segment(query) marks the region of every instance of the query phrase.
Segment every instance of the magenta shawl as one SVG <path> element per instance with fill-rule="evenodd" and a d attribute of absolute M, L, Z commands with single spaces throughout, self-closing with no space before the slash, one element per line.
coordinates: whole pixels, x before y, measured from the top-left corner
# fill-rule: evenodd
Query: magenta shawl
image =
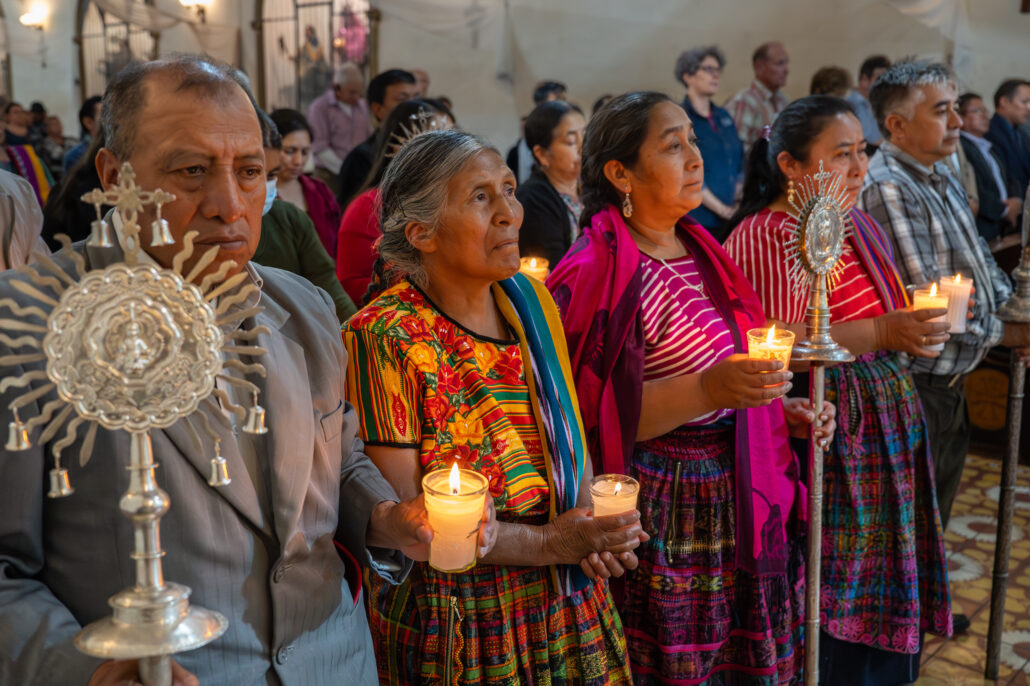
<path fill-rule="evenodd" d="M 644 346 L 640 306 L 642 286 L 639 251 L 618 211 L 610 206 L 593 217 L 591 224 L 546 281 L 561 311 L 590 452 L 597 473 L 626 472 L 634 449 L 641 408 Z M 787 528 L 794 506 L 803 517 L 804 500 L 798 476 L 798 463 L 789 445 L 788 432 L 780 400 L 767 407 L 736 411 L 735 478 L 737 523 L 737 565 L 753 573 L 782 572 L 787 564 Z M 678 236 L 692 253 L 710 297 L 732 332 L 736 352 L 747 352 L 746 329 L 764 325 L 765 319 L 758 297 L 742 272 L 706 230 L 687 216 L 677 225 Z"/>

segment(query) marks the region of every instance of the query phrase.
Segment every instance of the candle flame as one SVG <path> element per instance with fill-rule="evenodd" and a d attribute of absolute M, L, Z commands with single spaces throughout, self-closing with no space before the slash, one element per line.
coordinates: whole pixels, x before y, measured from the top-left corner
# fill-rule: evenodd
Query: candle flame
<path fill-rule="evenodd" d="M 937 293 L 937 284 L 933 283 L 930 290 L 929 296 L 931 297 L 935 297 Z"/>
<path fill-rule="evenodd" d="M 537 264 L 537 262 L 536 258 L 531 258 L 529 264 L 530 268 L 536 268 Z"/>
<path fill-rule="evenodd" d="M 455 462 L 452 467 L 449 477 L 449 481 L 450 491 L 452 495 L 458 495 L 460 492 L 460 475 L 457 462 Z"/>
<path fill-rule="evenodd" d="M 613 491 L 613 495 L 618 495 L 622 488 L 622 482 L 616 482 L 616 483 L 615 487 Z"/>
<path fill-rule="evenodd" d="M 775 324 L 769 329 L 766 341 L 767 344 L 772 345 L 774 341 L 775 329 Z"/>
<path fill-rule="evenodd" d="M 955 284 L 960 284 L 961 280 L 961 274 L 956 274 L 954 281 Z"/>

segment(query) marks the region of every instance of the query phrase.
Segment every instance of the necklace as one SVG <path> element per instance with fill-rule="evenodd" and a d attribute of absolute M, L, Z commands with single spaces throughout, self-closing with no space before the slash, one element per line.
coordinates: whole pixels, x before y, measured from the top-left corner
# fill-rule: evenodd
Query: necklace
<path fill-rule="evenodd" d="M 678 278 L 689 288 L 693 290 L 701 296 L 705 296 L 705 292 L 703 282 L 697 284 L 691 283 L 688 279 L 673 268 L 663 258 L 651 258 L 658 261 L 677 278 Z"/>

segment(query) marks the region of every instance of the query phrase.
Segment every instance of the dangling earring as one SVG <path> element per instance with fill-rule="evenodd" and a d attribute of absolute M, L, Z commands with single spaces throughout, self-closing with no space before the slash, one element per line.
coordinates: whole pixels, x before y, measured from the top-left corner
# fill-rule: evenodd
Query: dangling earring
<path fill-rule="evenodd" d="M 789 203 L 793 204 L 795 192 L 793 180 L 789 180 L 788 184 L 787 195 L 788 204 Z"/>
<path fill-rule="evenodd" d="M 629 192 L 626 192 L 625 198 L 622 204 L 622 213 L 624 217 L 628 219 L 632 216 L 633 212 L 633 204 L 632 204 Z"/>

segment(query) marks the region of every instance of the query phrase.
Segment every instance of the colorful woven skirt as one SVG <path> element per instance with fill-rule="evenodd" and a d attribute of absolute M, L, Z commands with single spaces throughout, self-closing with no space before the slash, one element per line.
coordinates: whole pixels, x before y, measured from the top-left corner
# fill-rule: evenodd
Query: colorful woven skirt
<path fill-rule="evenodd" d="M 467 685 L 601 686 L 631 683 L 622 625 L 605 582 L 596 582 L 568 596 L 555 594 L 548 567 L 510 567 L 480 564 L 465 573 L 441 574 L 424 563 L 417 563 L 406 582 L 396 587 L 367 571 L 365 578 L 370 622 L 381 684 L 393 686 L 422 684 Z"/>
<path fill-rule="evenodd" d="M 735 568 L 734 441 L 732 428 L 682 427 L 666 435 L 637 445 L 630 472 L 642 483 L 638 504 L 644 527 L 652 539 L 637 550 L 641 566 L 627 576 L 623 620 L 636 684 L 724 685 L 770 686 L 800 682 L 802 664 L 802 624 L 804 601 L 803 535 L 796 536 L 787 574 L 756 576 Z"/>
<path fill-rule="evenodd" d="M 920 631 L 950 636 L 952 623 L 943 535 L 936 502 L 933 471 L 921 408 L 912 378 L 892 354 L 881 353 L 864 356 L 855 362 L 826 369 L 826 399 L 837 404 L 837 429 L 832 446 L 825 454 L 823 519 L 821 625 L 834 638 L 896 653 L 915 654 L 920 651 Z"/>

